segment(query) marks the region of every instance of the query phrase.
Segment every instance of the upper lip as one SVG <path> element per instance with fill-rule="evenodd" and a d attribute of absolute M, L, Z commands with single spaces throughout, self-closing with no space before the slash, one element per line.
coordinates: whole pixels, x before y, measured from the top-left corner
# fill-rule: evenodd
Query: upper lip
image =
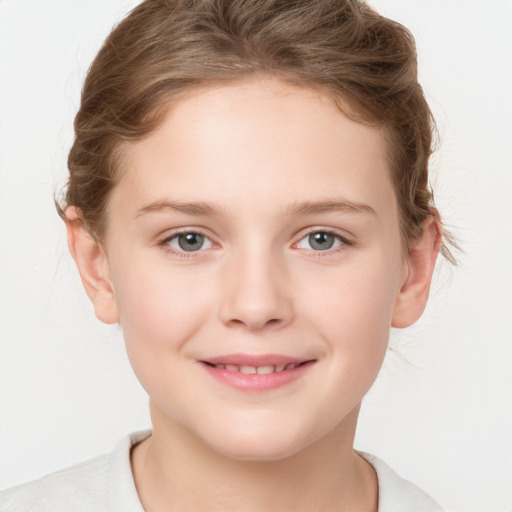
<path fill-rule="evenodd" d="M 229 354 L 204 358 L 199 361 L 213 365 L 221 364 L 226 365 L 251 366 L 256 367 L 282 365 L 286 365 L 291 363 L 298 364 L 313 360 L 312 358 L 301 358 L 278 354 L 272 354 L 254 355 L 248 354 L 237 353 L 233 354 Z"/>

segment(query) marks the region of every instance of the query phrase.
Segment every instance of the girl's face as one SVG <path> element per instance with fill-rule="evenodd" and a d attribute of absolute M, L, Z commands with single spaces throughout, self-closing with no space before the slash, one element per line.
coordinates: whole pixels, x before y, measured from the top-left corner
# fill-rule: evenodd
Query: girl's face
<path fill-rule="evenodd" d="M 121 323 L 131 364 L 151 399 L 155 432 L 166 430 L 201 443 L 221 454 L 240 459 L 273 460 L 289 456 L 324 438 L 346 436 L 348 421 L 352 432 L 358 404 L 375 379 L 384 357 L 395 308 L 408 273 L 399 231 L 395 196 L 387 168 L 385 143 L 381 131 L 347 119 L 330 99 L 311 91 L 268 80 L 210 88 L 193 93 L 173 107 L 161 127 L 144 140 L 126 147 L 123 178 L 110 197 L 105 247 L 105 274 L 113 292 L 109 320 Z M 108 316 L 101 304 L 96 306 L 100 318 Z"/>

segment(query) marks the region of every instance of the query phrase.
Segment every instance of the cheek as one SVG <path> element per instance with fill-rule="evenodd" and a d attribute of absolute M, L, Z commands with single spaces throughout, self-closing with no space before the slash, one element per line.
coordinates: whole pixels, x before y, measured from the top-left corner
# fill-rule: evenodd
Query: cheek
<path fill-rule="evenodd" d="M 316 327 L 323 338 L 327 341 L 326 345 L 333 355 L 337 365 L 343 366 L 343 374 L 355 375 L 360 372 L 376 375 L 382 363 L 386 350 L 390 332 L 393 309 L 399 286 L 400 267 L 383 255 L 360 264 L 348 266 L 316 280 L 314 285 L 302 294 L 308 301 L 303 305 L 304 313 Z"/>
<path fill-rule="evenodd" d="M 114 286 L 120 313 L 120 321 L 129 358 L 136 373 L 142 379 L 144 374 L 151 380 L 152 369 L 168 355 L 181 350 L 186 341 L 193 337 L 196 331 L 208 316 L 207 294 L 201 293 L 197 283 L 181 273 L 173 273 L 164 266 L 156 267 L 131 260 L 129 266 L 122 262 L 115 267 L 119 269 L 129 269 L 129 273 L 122 270 L 113 275 Z"/>
<path fill-rule="evenodd" d="M 307 299 L 310 309 L 315 311 L 315 315 L 326 328 L 336 329 L 341 335 L 352 331 L 369 332 L 383 330 L 390 330 L 391 318 L 399 286 L 399 271 L 392 266 L 379 263 L 371 265 L 360 264 L 350 266 L 346 268 L 327 273 L 308 287 Z"/>

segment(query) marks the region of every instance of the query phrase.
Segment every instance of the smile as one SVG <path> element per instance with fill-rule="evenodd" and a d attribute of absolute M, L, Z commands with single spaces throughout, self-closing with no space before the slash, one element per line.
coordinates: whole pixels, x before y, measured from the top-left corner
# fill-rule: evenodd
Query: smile
<path fill-rule="evenodd" d="M 277 373 L 287 370 L 291 370 L 305 363 L 290 363 L 285 365 L 279 365 L 271 366 L 273 365 L 263 366 L 242 366 L 230 364 L 216 364 L 214 368 L 223 369 L 232 372 L 238 372 L 247 375 L 255 374 L 262 375 L 268 374 Z"/>
<path fill-rule="evenodd" d="M 208 374 L 221 383 L 238 390 L 247 391 L 267 391 L 279 388 L 299 379 L 317 362 L 313 359 L 300 359 L 277 355 L 255 356 L 240 354 L 209 358 L 205 360 L 199 361 Z"/>

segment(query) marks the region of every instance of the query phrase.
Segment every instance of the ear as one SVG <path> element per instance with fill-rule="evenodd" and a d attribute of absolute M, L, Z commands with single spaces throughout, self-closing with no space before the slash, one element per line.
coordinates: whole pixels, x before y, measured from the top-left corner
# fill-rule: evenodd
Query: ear
<path fill-rule="evenodd" d="M 433 271 L 442 240 L 442 228 L 437 212 L 428 216 L 422 224 L 422 235 L 413 244 L 409 251 L 407 258 L 407 267 L 408 273 L 396 299 L 392 319 L 392 326 L 399 328 L 407 327 L 417 321 L 424 311 L 428 298 Z"/>
<path fill-rule="evenodd" d="M 88 231 L 81 218 L 80 210 L 73 206 L 69 206 L 65 211 L 68 245 L 69 249 L 78 269 L 85 290 L 93 304 L 96 316 L 105 323 L 111 324 L 119 322 L 119 313 L 112 283 L 108 261 L 104 250 Z"/>

